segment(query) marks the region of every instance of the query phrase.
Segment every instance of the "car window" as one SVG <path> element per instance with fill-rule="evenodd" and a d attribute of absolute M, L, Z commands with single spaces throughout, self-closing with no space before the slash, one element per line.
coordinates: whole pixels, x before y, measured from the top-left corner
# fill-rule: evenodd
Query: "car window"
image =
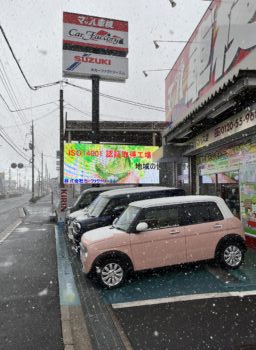
<path fill-rule="evenodd" d="M 127 207 L 129 203 L 129 199 L 127 197 L 124 197 L 120 198 L 115 198 L 110 200 L 108 204 L 104 209 L 102 213 L 102 215 L 107 215 L 105 216 L 111 215 L 113 214 L 113 210 L 114 208 L 123 207 Z"/>
<path fill-rule="evenodd" d="M 117 222 L 115 223 L 115 227 L 127 232 L 128 231 L 130 226 L 133 222 L 136 217 L 141 210 L 141 208 L 135 207 L 133 206 L 129 206 L 123 213 L 119 218 Z"/>
<path fill-rule="evenodd" d="M 80 208 L 86 207 L 86 206 L 90 205 L 91 201 L 92 203 L 93 198 L 95 198 L 92 193 L 87 193 L 83 195 L 79 203 L 78 203 Z"/>
<path fill-rule="evenodd" d="M 104 211 L 107 206 L 110 200 L 109 199 L 109 198 L 103 196 L 99 196 L 93 201 L 89 208 L 89 212 L 90 216 L 97 217 Z"/>
<path fill-rule="evenodd" d="M 148 225 L 148 227 L 151 231 L 151 229 L 155 229 L 174 226 L 178 226 L 182 225 L 182 219 L 180 214 L 180 210 L 181 206 L 177 205 L 173 206 L 158 207 L 150 208 L 145 208 L 142 212 L 142 214 L 139 219 L 139 222 L 146 222 Z"/>
<path fill-rule="evenodd" d="M 190 203 L 184 204 L 184 216 L 187 222 L 187 224 L 197 224 L 215 221 L 222 220 L 223 216 L 221 212 L 216 203 L 210 202 L 212 203 Z"/>

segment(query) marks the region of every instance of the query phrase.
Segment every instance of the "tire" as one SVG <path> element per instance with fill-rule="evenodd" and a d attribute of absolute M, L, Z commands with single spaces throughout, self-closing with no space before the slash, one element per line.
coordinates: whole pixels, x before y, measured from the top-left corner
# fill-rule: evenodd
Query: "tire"
<path fill-rule="evenodd" d="M 100 268 L 98 273 L 98 277 L 99 281 L 104 288 L 111 289 L 116 288 L 123 284 L 124 281 L 128 272 L 127 265 L 119 259 L 117 258 L 109 258 L 105 260 L 100 264 Z"/>
<path fill-rule="evenodd" d="M 227 242 L 224 244 L 220 246 L 218 253 L 218 260 L 222 268 L 227 269 L 236 269 L 243 263 L 245 250 L 244 251 L 243 245 L 236 242 Z"/>

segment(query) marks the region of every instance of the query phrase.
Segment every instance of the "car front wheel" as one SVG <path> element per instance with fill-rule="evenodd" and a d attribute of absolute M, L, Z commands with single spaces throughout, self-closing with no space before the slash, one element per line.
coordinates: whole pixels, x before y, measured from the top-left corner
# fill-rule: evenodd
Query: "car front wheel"
<path fill-rule="evenodd" d="M 239 267 L 242 263 L 244 259 L 244 251 L 243 247 L 239 244 L 234 242 L 229 242 L 231 243 L 227 243 L 220 248 L 219 253 L 219 260 L 220 264 L 223 268 L 230 269 L 235 269 Z"/>
<path fill-rule="evenodd" d="M 109 289 L 116 288 L 114 287 L 118 287 L 124 282 L 126 275 L 127 271 L 125 269 L 125 264 L 123 264 L 120 260 L 116 259 L 108 259 L 110 260 L 105 260 L 101 265 L 98 278 L 99 277 L 101 284 Z"/>

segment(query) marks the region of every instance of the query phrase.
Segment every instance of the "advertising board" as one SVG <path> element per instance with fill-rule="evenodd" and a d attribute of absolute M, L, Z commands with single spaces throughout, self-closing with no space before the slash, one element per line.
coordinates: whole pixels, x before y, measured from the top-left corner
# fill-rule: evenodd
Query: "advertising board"
<path fill-rule="evenodd" d="M 121 56 L 126 56 L 128 53 L 128 22 L 112 19 L 85 15 L 73 13 L 63 12 L 63 49 L 66 50 L 88 51 L 89 49 L 96 53 L 109 54 L 112 52 Z"/>
<path fill-rule="evenodd" d="M 256 105 L 253 104 L 251 110 L 244 110 L 220 123 L 206 131 L 197 136 L 189 142 L 194 145 L 194 149 L 199 149 L 203 147 L 206 147 L 229 136 L 234 135 L 239 132 L 246 130 L 252 127 L 255 127 L 256 123 Z"/>
<path fill-rule="evenodd" d="M 64 184 L 110 184 L 114 183 L 127 184 L 159 184 L 159 163 L 153 162 L 152 155 L 160 147 L 154 146 L 120 145 L 96 144 L 68 143 L 64 145 Z"/>
<path fill-rule="evenodd" d="M 198 175 L 209 175 L 217 173 L 226 172 L 230 172 L 238 170 L 252 165 L 256 166 L 256 145 L 252 144 L 243 144 L 228 148 L 224 148 L 208 155 L 202 156 L 197 157 L 198 171 Z"/>
<path fill-rule="evenodd" d="M 83 78 L 81 79 L 91 78 L 92 75 L 100 75 L 102 80 L 115 81 L 123 81 L 128 78 L 128 59 L 124 57 L 113 56 L 107 55 L 101 55 L 92 53 L 88 53 L 63 50 L 63 77 Z"/>
<path fill-rule="evenodd" d="M 171 70 L 166 78 L 165 85 L 166 119 L 172 126 L 176 125 L 184 119 L 192 110 L 210 97 L 214 92 L 219 90 L 227 81 L 232 80 L 234 76 L 238 74 L 239 70 L 246 69 L 252 70 L 256 69 L 256 38 L 255 34 L 256 26 L 256 0 L 214 0 L 211 4 L 200 22 Z"/>

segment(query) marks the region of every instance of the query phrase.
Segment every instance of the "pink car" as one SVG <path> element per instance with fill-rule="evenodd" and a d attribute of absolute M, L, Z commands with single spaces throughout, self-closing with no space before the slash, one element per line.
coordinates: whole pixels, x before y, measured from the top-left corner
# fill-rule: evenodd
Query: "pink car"
<path fill-rule="evenodd" d="M 114 221 L 113 225 L 86 232 L 82 237 L 81 244 L 80 256 L 84 272 L 90 276 L 96 274 L 104 287 L 112 288 L 121 285 L 129 271 L 136 271 L 192 262 L 201 260 L 216 259 L 223 268 L 237 269 L 243 261 L 246 249 L 243 228 L 241 222 L 231 212 L 222 198 L 214 196 L 179 196 L 181 197 L 160 198 L 140 201 L 131 203 L 118 220 Z"/>

